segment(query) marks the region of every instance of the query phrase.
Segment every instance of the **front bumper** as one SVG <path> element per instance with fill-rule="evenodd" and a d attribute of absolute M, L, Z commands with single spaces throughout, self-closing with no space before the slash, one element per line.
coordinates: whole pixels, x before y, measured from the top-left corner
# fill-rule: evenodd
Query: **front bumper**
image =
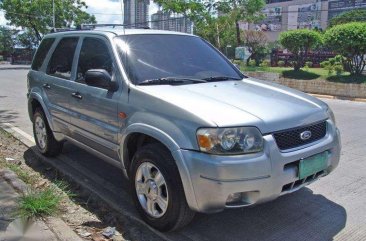
<path fill-rule="evenodd" d="M 264 151 L 260 153 L 234 156 L 223 156 L 211 155 L 199 152 L 184 150 L 178 150 L 175 156 L 182 159 L 185 171 L 188 173 L 183 180 L 184 184 L 185 192 L 189 206 L 194 210 L 201 212 L 217 212 L 226 208 L 247 206 L 271 200 L 279 196 L 296 190 L 316 180 L 320 177 L 328 174 L 335 169 L 339 162 L 341 145 L 339 131 L 330 120 L 327 120 L 327 133 L 324 138 L 305 146 L 285 152 L 279 150 L 272 135 L 268 135 L 264 136 Z M 327 169 L 305 180 L 299 180 L 296 161 L 302 159 L 325 151 L 329 151 Z M 241 202 L 236 204 L 227 203 L 228 196 L 235 193 L 241 193 Z"/>

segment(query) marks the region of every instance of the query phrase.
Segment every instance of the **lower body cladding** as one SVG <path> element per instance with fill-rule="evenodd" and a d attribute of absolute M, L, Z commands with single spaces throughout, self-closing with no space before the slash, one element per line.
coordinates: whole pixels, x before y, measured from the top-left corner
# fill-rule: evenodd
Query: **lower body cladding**
<path fill-rule="evenodd" d="M 328 122 L 327 134 L 322 139 L 296 149 L 280 152 L 272 135 L 268 135 L 264 136 L 264 150 L 260 153 L 234 156 L 220 156 L 185 150 L 180 150 L 180 157 L 184 160 L 185 168 L 189 173 L 187 179 L 182 181 L 189 181 L 191 185 L 184 185 L 188 203 L 193 210 L 208 213 L 221 211 L 226 208 L 243 207 L 268 201 L 276 198 L 284 194 L 295 191 L 319 178 L 328 174 L 335 169 L 339 162 L 341 145 L 339 131 L 331 122 Z M 299 178 L 299 166 L 300 160 L 316 155 L 321 153 L 325 153 L 324 165 L 321 170 L 315 172 L 308 176 Z"/>

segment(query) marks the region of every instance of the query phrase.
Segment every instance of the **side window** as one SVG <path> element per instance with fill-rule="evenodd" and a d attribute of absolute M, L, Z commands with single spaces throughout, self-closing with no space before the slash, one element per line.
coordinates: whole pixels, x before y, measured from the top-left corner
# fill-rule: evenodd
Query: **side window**
<path fill-rule="evenodd" d="M 103 69 L 107 71 L 111 76 L 113 71 L 113 62 L 107 45 L 102 39 L 86 37 L 83 42 L 80 53 L 77 71 L 77 82 L 84 82 L 85 73 L 91 69 Z"/>
<path fill-rule="evenodd" d="M 46 56 L 47 56 L 48 52 L 55 40 L 54 38 L 45 38 L 41 43 L 37 51 L 32 63 L 31 69 L 34 70 L 38 71 L 42 65 Z"/>
<path fill-rule="evenodd" d="M 78 42 L 78 38 L 74 37 L 69 37 L 67 38 L 63 38 L 58 44 L 51 58 L 47 68 L 47 74 L 61 78 L 68 79 L 68 81 L 71 77 L 71 72 L 74 55 L 76 47 Z"/>

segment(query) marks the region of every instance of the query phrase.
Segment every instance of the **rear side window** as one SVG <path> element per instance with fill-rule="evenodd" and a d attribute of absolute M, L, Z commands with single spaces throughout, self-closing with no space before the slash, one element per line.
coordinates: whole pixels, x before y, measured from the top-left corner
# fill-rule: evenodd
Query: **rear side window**
<path fill-rule="evenodd" d="M 71 73 L 74 55 L 76 47 L 78 42 L 78 38 L 74 37 L 70 37 L 68 38 L 63 38 L 58 44 L 51 58 L 47 68 L 47 74 L 57 77 L 69 80 L 71 77 Z"/>
<path fill-rule="evenodd" d="M 34 70 L 38 71 L 42 65 L 46 56 L 47 56 L 48 52 L 55 40 L 54 38 L 45 38 L 41 43 L 37 51 L 31 66 L 32 70 Z"/>

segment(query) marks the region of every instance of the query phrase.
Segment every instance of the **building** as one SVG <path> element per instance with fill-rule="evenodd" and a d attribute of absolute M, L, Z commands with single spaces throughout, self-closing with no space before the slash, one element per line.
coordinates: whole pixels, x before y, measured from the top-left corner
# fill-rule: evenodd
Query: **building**
<path fill-rule="evenodd" d="M 264 20 L 256 24 L 242 25 L 244 29 L 247 28 L 265 31 L 268 38 L 271 42 L 278 40 L 280 32 L 295 29 L 307 28 L 312 29 L 326 29 L 331 18 L 341 13 L 355 9 L 366 9 L 366 0 L 289 0 L 267 0 L 266 8 L 263 11 L 266 16 Z"/>
<path fill-rule="evenodd" d="M 152 29 L 165 30 L 181 32 L 188 33 L 193 33 L 193 23 L 188 18 L 174 14 L 173 14 L 159 10 L 155 13 L 151 15 L 151 27 Z"/>
<path fill-rule="evenodd" d="M 139 28 L 148 26 L 149 16 L 149 8 L 150 0 L 124 0 L 124 24 L 125 24 L 127 28 Z"/>
<path fill-rule="evenodd" d="M 169 30 L 169 23 L 168 21 L 170 17 L 170 13 L 166 13 L 162 11 L 159 10 L 159 11 L 151 15 L 151 27 L 152 29 L 165 30 Z"/>

